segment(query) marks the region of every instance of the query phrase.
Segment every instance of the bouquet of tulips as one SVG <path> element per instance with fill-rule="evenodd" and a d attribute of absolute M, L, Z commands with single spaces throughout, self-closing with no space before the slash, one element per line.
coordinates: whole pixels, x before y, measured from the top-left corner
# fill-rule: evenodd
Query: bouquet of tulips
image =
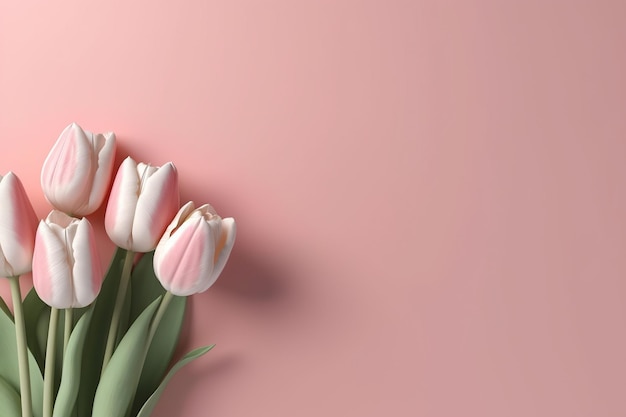
<path fill-rule="evenodd" d="M 197 208 L 192 201 L 180 206 L 177 170 L 171 162 L 159 167 L 136 162 L 129 157 L 123 161 L 111 186 L 116 145 L 114 133 L 94 134 L 72 124 L 63 131 L 44 162 L 41 175 L 42 192 L 54 208 L 47 217 L 39 222 L 20 179 L 11 172 L 0 178 L 0 276 L 7 278 L 11 288 L 13 313 L 0 297 L 0 417 L 149 417 L 170 378 L 185 364 L 209 351 L 212 346 L 195 349 L 170 367 L 183 322 L 187 296 L 207 290 L 216 280 L 227 262 L 235 239 L 236 228 L 233 218 L 222 219 L 208 203 Z M 110 189 L 105 215 L 105 231 L 117 248 L 107 272 L 103 271 L 92 226 L 86 216 L 98 210 Z M 22 301 L 19 276 L 32 271 L 34 287 Z"/>

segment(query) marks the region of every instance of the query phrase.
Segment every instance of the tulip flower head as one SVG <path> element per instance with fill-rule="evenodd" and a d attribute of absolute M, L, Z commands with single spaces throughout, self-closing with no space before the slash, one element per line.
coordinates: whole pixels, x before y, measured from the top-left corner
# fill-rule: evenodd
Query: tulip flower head
<path fill-rule="evenodd" d="M 73 123 L 64 129 L 44 162 L 41 174 L 41 185 L 46 198 L 55 208 L 68 214 L 76 216 L 84 216 L 92 213 L 100 207 L 104 200 L 111 179 L 116 147 L 115 136 L 112 132 L 101 134 L 96 134 L 83 130 L 78 124 Z"/>
<path fill-rule="evenodd" d="M 41 221 L 37 230 L 33 260 L 33 283 L 39 297 L 50 306 L 60 309 L 84 307 L 92 303 L 99 294 L 103 278 L 102 268 L 96 247 L 94 232 L 90 223 L 86 218 L 79 219 L 73 218 L 57 210 L 53 210 L 46 219 Z"/>
<path fill-rule="evenodd" d="M 178 175 L 175 166 L 170 162 L 160 167 L 157 167 L 142 163 L 137 164 L 132 158 L 128 157 L 122 163 L 115 178 L 110 195 L 105 217 L 105 229 L 110 239 L 119 247 L 136 252 L 148 252 L 154 249 L 167 226 L 178 210 L 180 203 L 178 184 Z"/>
<path fill-rule="evenodd" d="M 31 271 L 37 221 L 37 217 L 24 188 L 18 177 L 14 173 L 10 172 L 4 176 L 0 176 L 0 277 L 10 277 L 22 275 Z"/>
<path fill-rule="evenodd" d="M 224 267 L 232 250 L 236 234 L 236 224 L 233 218 L 222 219 L 208 203 L 194 210 L 194 202 L 187 202 L 179 211 L 160 240 L 155 251 L 153 264 L 155 273 L 165 289 L 175 295 L 186 296 L 205 291 L 214 284 Z"/>

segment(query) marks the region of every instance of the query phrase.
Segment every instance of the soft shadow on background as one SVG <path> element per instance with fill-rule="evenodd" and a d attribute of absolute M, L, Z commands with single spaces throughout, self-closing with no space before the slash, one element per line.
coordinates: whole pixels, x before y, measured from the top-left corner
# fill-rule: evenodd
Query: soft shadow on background
<path fill-rule="evenodd" d="M 246 372 L 246 367 L 259 366 L 258 359 L 247 354 L 237 342 L 220 335 L 219 330 L 220 321 L 229 320 L 229 316 L 240 316 L 242 320 L 256 323 L 257 330 L 263 332 L 263 326 L 269 333 L 274 326 L 275 318 L 280 315 L 299 315 L 298 309 L 294 307 L 293 293 L 289 281 L 289 272 L 279 266 L 276 261 L 257 255 L 253 248 L 236 244 L 226 268 L 213 286 L 203 293 L 189 296 L 186 316 L 179 345 L 175 353 L 175 360 L 179 359 L 187 352 L 201 345 L 216 344 L 215 348 L 193 364 L 182 369 L 170 383 L 157 408 L 156 416 L 184 415 L 188 397 L 200 394 L 205 398 L 206 410 L 208 414 L 217 395 L 214 391 L 224 387 L 224 380 Z M 235 328 L 232 334 L 237 338 L 237 331 L 246 332 Z"/>
<path fill-rule="evenodd" d="M 248 302 L 259 304 L 271 304 L 279 307 L 282 301 L 289 297 L 289 278 L 284 270 L 270 259 L 262 259 L 254 255 L 250 248 L 243 247 L 233 251 L 229 261 L 228 269 L 223 273 L 214 286 L 214 291 L 226 293 L 237 297 Z"/>

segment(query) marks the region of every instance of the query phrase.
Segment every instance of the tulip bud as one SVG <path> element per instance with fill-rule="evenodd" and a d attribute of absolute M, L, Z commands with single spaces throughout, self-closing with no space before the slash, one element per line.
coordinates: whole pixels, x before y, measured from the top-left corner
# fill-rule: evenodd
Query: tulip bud
<path fill-rule="evenodd" d="M 37 221 L 37 217 L 20 180 L 14 173 L 9 172 L 4 177 L 0 176 L 0 277 L 10 277 L 22 275 L 31 271 Z"/>
<path fill-rule="evenodd" d="M 44 162 L 41 174 L 41 184 L 46 198 L 56 209 L 75 216 L 84 216 L 92 213 L 98 209 L 104 200 L 111 178 L 116 148 L 115 135 L 111 132 L 103 134 L 96 134 L 83 130 L 78 124 L 73 123 L 64 129 Z"/>
<path fill-rule="evenodd" d="M 85 307 L 93 302 L 99 293 L 103 278 L 103 272 L 96 246 L 94 233 L 91 225 L 86 218 L 79 219 L 73 218 L 57 210 L 53 210 L 46 219 L 41 221 L 37 230 L 33 260 L 33 285 L 39 296 L 43 301 L 52 307 L 60 309 Z"/>
<path fill-rule="evenodd" d="M 215 282 L 225 266 L 235 241 L 236 229 L 235 219 L 231 218 L 222 219 L 208 203 L 194 210 L 194 202 L 190 202 L 181 208 L 161 238 L 156 248 L 153 263 L 155 274 L 165 289 L 175 295 L 186 296 L 205 291 Z"/>
<path fill-rule="evenodd" d="M 137 164 L 132 158 L 128 157 L 123 162 L 118 171 L 113 184 L 105 216 L 105 229 L 111 240 L 119 247 L 136 252 L 148 252 L 154 249 L 167 226 L 178 210 L 180 203 L 178 184 L 178 176 L 175 166 L 170 162 L 161 167 L 156 167 L 141 163 Z"/>

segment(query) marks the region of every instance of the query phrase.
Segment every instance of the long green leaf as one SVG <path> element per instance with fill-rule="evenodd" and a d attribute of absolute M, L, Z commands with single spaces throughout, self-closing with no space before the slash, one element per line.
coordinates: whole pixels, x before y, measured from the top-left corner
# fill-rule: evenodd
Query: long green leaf
<path fill-rule="evenodd" d="M 9 318 L 13 319 L 13 317 L 12 313 L 3 299 L 0 296 L 0 310 L 4 312 Z"/>
<path fill-rule="evenodd" d="M 33 342 L 37 345 L 32 348 L 42 353 L 41 364 L 40 369 L 44 370 L 45 360 L 45 356 L 50 315 L 51 311 L 50 309 L 44 309 L 35 324 L 35 342 Z"/>
<path fill-rule="evenodd" d="M 103 373 L 95 395 L 92 417 L 124 417 L 130 406 L 137 387 L 144 362 L 147 348 L 149 325 L 162 298 L 158 298 L 140 315 L 130 328 L 120 343 Z"/>
<path fill-rule="evenodd" d="M 215 345 L 198 348 L 188 353 L 177 363 L 171 369 L 153 394 L 148 399 L 137 415 L 137 417 L 146 417 L 150 416 L 157 404 L 168 383 L 171 379 L 183 366 L 205 354 L 212 349 Z"/>
<path fill-rule="evenodd" d="M 53 417 L 66 417 L 70 416 L 75 404 L 78 393 L 81 380 L 81 368 L 84 344 L 92 315 L 91 311 L 82 316 L 77 325 L 72 332 L 65 354 L 61 381 L 54 408 Z"/>
<path fill-rule="evenodd" d="M 54 392 L 56 392 L 60 384 L 64 358 L 57 352 L 62 352 L 63 350 L 64 329 L 62 324 L 64 321 L 65 310 L 61 310 L 59 316 L 59 321 L 57 324 L 55 342 L 57 355 L 55 360 L 54 383 Z M 35 335 L 36 339 L 37 349 L 45 353 L 47 346 L 50 317 L 51 310 L 49 308 L 42 311 L 36 324 Z M 45 354 L 39 367 L 42 369 L 45 362 Z"/>
<path fill-rule="evenodd" d="M 41 370 L 43 371 L 45 356 L 45 350 L 46 336 L 47 332 L 50 307 L 43 302 L 39 297 L 34 288 L 32 288 L 24 299 L 23 304 L 27 341 L 28 346 L 38 363 Z M 38 337 L 38 329 L 43 326 L 45 332 L 42 345 Z M 41 321 L 43 316 L 46 316 L 45 323 Z"/>
<path fill-rule="evenodd" d="M 151 394 L 156 390 L 166 373 L 178 343 L 184 319 L 186 306 L 186 297 L 173 297 L 160 322 L 153 340 L 149 349 L 141 376 L 134 402 L 131 415 L 135 415 Z M 132 287 L 131 320 L 135 319 L 150 303 L 160 296 L 164 295 L 165 291 L 155 275 L 153 268 L 153 252 L 144 254 L 133 272 L 131 283 Z"/>
<path fill-rule="evenodd" d="M 116 345 L 117 346 L 129 328 L 132 323 L 131 316 L 131 302 L 132 294 L 134 289 L 132 285 L 129 285 L 127 289 L 126 297 L 122 308 L 117 336 Z"/>
<path fill-rule="evenodd" d="M 20 390 L 19 375 L 17 353 L 17 347 L 14 322 L 2 311 L 0 311 L 0 377 L 19 394 Z M 29 350 L 29 370 L 31 382 L 31 389 L 33 408 L 33 413 L 35 417 L 41 417 L 43 408 L 43 378 L 35 359 Z"/>
<path fill-rule="evenodd" d="M 165 291 L 154 274 L 153 265 L 153 260 L 154 252 L 144 253 L 132 273 L 131 287 L 135 290 L 132 294 L 130 317 L 134 321 L 143 311 L 143 310 L 157 298 L 164 295 Z"/>
<path fill-rule="evenodd" d="M 0 377 L 0 416 L 5 417 L 21 417 L 21 409 L 20 396 L 4 379 Z"/>
<path fill-rule="evenodd" d="M 92 410 L 94 397 L 100 376 L 106 343 L 107 333 L 110 323 L 126 251 L 118 248 L 113 257 L 103 283 L 101 291 L 95 303 L 89 308 L 93 311 L 85 343 L 82 368 L 82 375 L 76 407 L 78 416 L 90 416 Z"/>
<path fill-rule="evenodd" d="M 44 368 L 48 329 L 49 327 L 50 307 L 43 302 L 33 288 L 29 292 L 25 298 L 23 304 L 25 318 L 27 341 L 30 350 L 37 361 L 42 372 Z M 55 363 L 55 372 L 56 386 L 60 381 L 61 371 L 63 363 L 61 357 L 57 356 Z M 63 325 L 59 325 L 57 329 L 57 353 L 63 346 Z M 75 324 L 89 308 L 82 308 L 73 310 L 73 323 Z M 64 323 L 65 311 L 61 311 L 59 319 L 59 323 Z"/>

